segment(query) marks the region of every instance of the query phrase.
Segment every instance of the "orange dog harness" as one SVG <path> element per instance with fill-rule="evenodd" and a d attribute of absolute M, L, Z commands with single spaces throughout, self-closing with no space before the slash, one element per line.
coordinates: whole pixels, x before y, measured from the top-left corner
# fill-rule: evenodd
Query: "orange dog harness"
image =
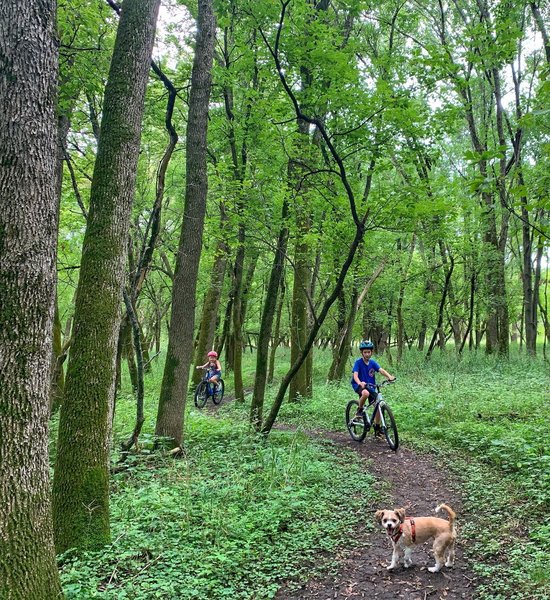
<path fill-rule="evenodd" d="M 393 534 L 388 534 L 395 544 L 397 543 L 403 533 L 403 524 L 401 524 L 397 532 Z M 410 521 L 411 532 L 412 542 L 415 543 L 416 539 L 416 533 L 415 522 L 413 518 L 407 517 L 406 516 L 406 520 Z"/>

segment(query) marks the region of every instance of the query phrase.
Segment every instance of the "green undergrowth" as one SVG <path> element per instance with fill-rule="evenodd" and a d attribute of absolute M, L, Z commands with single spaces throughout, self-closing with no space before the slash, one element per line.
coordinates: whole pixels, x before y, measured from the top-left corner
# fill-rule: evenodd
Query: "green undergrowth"
<path fill-rule="evenodd" d="M 246 424 L 216 418 L 191 410 L 187 416 L 185 454 L 183 458 L 173 459 L 143 448 L 140 455 L 131 459 L 129 467 L 113 476 L 111 499 L 112 543 L 98 552 L 66 553 L 60 560 L 63 587 L 68 599 L 141 599 L 160 598 L 166 600 L 242 598 L 255 599 L 272 598 L 284 580 L 307 579 L 323 568 L 331 553 L 344 541 L 355 521 L 347 518 L 352 502 L 354 514 L 373 504 L 372 479 L 354 454 L 313 442 L 301 433 L 279 432 L 266 439 L 251 435 Z M 147 431 L 142 439 L 146 447 L 149 439 Z"/>
<path fill-rule="evenodd" d="M 428 363 L 416 352 L 408 352 L 400 365 L 392 364 L 386 355 L 379 358 L 381 365 L 398 378 L 397 384 L 384 389 L 384 395 L 395 415 L 402 443 L 421 451 L 439 455 L 454 473 L 463 497 L 467 520 L 460 529 L 467 540 L 472 567 L 490 584 L 480 586 L 476 597 L 488 600 L 550 598 L 550 579 L 546 565 L 550 564 L 550 458 L 549 445 L 550 413 L 549 372 L 547 363 L 515 353 L 508 362 L 479 354 L 467 354 L 460 360 L 452 353 L 436 353 Z M 346 403 L 355 397 L 347 377 L 341 384 L 315 383 L 313 398 L 283 405 L 278 419 L 304 429 L 322 428 L 345 432 L 344 411 Z M 228 406 L 224 410 L 246 417 L 248 407 Z"/>

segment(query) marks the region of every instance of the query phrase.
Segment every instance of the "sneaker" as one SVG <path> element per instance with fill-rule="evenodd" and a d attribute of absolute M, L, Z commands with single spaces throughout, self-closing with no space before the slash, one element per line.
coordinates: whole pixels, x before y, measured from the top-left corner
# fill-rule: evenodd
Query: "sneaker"
<path fill-rule="evenodd" d="M 377 424 L 374 424 L 374 433 L 375 437 L 379 437 L 383 435 L 382 429 L 381 425 Z"/>
<path fill-rule="evenodd" d="M 364 411 L 365 410 L 362 409 L 358 410 L 355 416 L 358 418 L 362 419 L 364 415 Z"/>

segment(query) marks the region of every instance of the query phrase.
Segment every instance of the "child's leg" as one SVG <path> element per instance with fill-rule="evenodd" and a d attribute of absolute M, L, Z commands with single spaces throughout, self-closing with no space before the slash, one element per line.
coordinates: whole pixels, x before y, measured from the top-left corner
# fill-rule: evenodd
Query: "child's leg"
<path fill-rule="evenodd" d="M 361 412 L 369 396 L 369 392 L 366 388 L 362 390 L 361 395 L 359 401 L 359 405 L 358 412 Z"/>

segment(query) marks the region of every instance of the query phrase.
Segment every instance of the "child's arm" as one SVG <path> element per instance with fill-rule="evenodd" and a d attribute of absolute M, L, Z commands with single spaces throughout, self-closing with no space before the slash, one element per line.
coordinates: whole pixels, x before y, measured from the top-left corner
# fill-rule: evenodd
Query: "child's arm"
<path fill-rule="evenodd" d="M 358 372 L 356 371 L 353 372 L 353 377 L 356 384 L 359 385 L 365 385 L 365 383 L 360 380 L 358 376 Z"/>
<path fill-rule="evenodd" d="M 379 371 L 386 379 L 391 380 L 395 379 L 395 377 L 390 374 L 384 369 L 381 366 L 379 370 Z"/>
<path fill-rule="evenodd" d="M 216 360 L 216 370 L 221 371 L 221 364 L 219 360 Z"/>
<path fill-rule="evenodd" d="M 195 368 L 198 369 L 202 369 L 207 368 L 205 367 L 209 364 L 208 362 L 203 365 L 199 365 Z"/>

